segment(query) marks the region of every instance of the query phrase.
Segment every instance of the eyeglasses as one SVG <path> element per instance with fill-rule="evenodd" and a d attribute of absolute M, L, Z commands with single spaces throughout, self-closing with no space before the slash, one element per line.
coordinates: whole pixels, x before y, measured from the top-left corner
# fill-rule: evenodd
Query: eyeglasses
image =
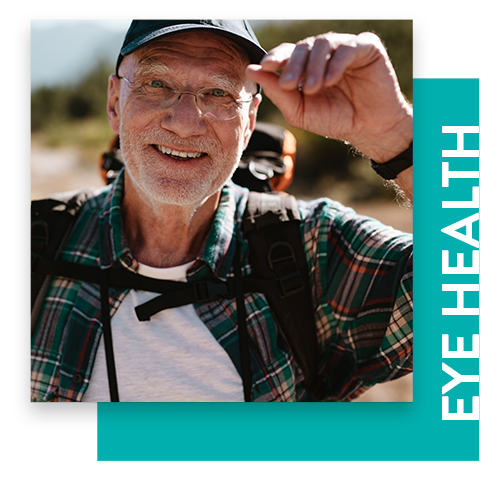
<path fill-rule="evenodd" d="M 180 101 L 182 94 L 190 94 L 194 96 L 196 105 L 202 116 L 208 119 L 218 121 L 222 121 L 234 119 L 242 112 L 244 105 L 251 102 L 255 96 L 255 94 L 248 99 L 237 99 L 228 91 L 218 88 L 206 88 L 196 92 L 184 90 L 175 90 L 162 80 L 156 79 L 143 83 L 139 83 L 133 82 L 122 76 L 117 76 L 132 86 L 138 87 L 136 90 L 142 92 L 145 98 L 154 102 L 161 102 L 165 108 L 170 108 L 175 106 Z"/>

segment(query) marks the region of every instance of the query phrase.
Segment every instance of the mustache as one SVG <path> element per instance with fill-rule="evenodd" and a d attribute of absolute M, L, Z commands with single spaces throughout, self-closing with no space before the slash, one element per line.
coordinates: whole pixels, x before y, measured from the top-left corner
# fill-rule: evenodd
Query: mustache
<path fill-rule="evenodd" d="M 151 130 L 152 131 L 143 130 L 136 134 L 134 140 L 144 144 L 154 144 L 166 146 L 172 149 L 179 150 L 193 150 L 203 152 L 209 154 L 209 155 L 221 150 L 222 146 L 220 142 L 216 138 L 192 137 L 185 139 L 180 139 L 177 135 L 167 131 Z"/>

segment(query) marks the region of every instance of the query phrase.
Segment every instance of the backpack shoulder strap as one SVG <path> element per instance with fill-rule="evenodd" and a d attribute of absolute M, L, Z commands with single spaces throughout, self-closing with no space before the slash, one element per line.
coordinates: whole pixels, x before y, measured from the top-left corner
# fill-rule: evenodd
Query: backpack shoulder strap
<path fill-rule="evenodd" d="M 93 190 L 84 190 L 63 198 L 39 200 L 32 202 L 31 251 L 31 296 L 32 318 L 32 333 L 33 335 L 51 278 L 57 276 L 90 283 L 101 284 L 103 273 L 99 267 L 58 260 L 60 253 L 65 246 L 81 208 L 93 194 Z M 182 306 L 187 304 L 208 302 L 220 297 L 234 296 L 234 284 L 231 279 L 226 283 L 212 278 L 191 283 L 155 279 L 142 276 L 122 268 L 106 270 L 106 278 L 108 285 L 127 289 L 132 288 L 160 293 L 161 295 L 135 308 L 139 321 L 146 321 L 163 309 Z"/>
<path fill-rule="evenodd" d="M 309 273 L 300 229 L 301 217 L 296 199 L 292 196 L 279 193 L 268 193 L 250 192 L 242 227 L 243 233 L 249 244 L 249 258 L 256 278 L 277 281 L 279 293 L 265 293 L 267 299 L 285 337 L 304 375 L 304 385 L 317 399 L 321 398 L 322 389 L 318 374 L 319 352 L 309 280 Z"/>
<path fill-rule="evenodd" d="M 34 273 L 38 262 L 41 258 L 48 259 L 55 259 L 62 249 L 80 210 L 94 192 L 90 189 L 68 193 L 57 198 L 50 198 L 33 201 L 31 206 L 31 308 L 32 312 L 31 327 L 33 334 L 41 308 L 50 280 L 50 276 Z"/>

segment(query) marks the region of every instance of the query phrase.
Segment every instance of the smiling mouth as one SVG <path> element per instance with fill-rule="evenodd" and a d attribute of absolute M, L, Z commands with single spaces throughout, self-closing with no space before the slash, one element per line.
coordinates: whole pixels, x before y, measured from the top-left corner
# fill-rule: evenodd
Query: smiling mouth
<path fill-rule="evenodd" d="M 155 148 L 162 153 L 172 158 L 179 160 L 187 160 L 199 158 L 206 155 L 206 153 L 200 152 L 189 152 L 173 150 L 167 147 L 159 145 L 154 145 Z"/>

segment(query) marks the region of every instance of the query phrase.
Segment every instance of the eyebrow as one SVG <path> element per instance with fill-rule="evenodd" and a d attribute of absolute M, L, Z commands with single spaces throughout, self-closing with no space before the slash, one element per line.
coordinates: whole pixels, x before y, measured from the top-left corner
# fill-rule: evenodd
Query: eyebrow
<path fill-rule="evenodd" d="M 220 86 L 227 90 L 235 93 L 239 93 L 243 89 L 244 85 L 242 81 L 240 86 L 236 81 L 227 75 L 218 73 L 217 73 L 210 76 L 211 79 L 215 86 Z"/>
<path fill-rule="evenodd" d="M 154 73 L 168 73 L 172 72 L 171 68 L 168 65 L 153 58 L 148 58 L 140 61 L 135 69 L 133 78 L 137 79 L 141 77 L 148 76 Z"/>
<path fill-rule="evenodd" d="M 137 80 L 153 74 L 164 74 L 169 76 L 174 74 L 174 72 L 170 66 L 153 57 L 152 57 L 141 60 L 138 64 L 134 72 L 133 80 Z M 244 82 L 238 82 L 230 76 L 224 73 L 213 73 L 208 76 L 209 83 L 207 83 L 205 88 L 212 87 L 220 87 L 237 94 L 244 88 Z"/>

